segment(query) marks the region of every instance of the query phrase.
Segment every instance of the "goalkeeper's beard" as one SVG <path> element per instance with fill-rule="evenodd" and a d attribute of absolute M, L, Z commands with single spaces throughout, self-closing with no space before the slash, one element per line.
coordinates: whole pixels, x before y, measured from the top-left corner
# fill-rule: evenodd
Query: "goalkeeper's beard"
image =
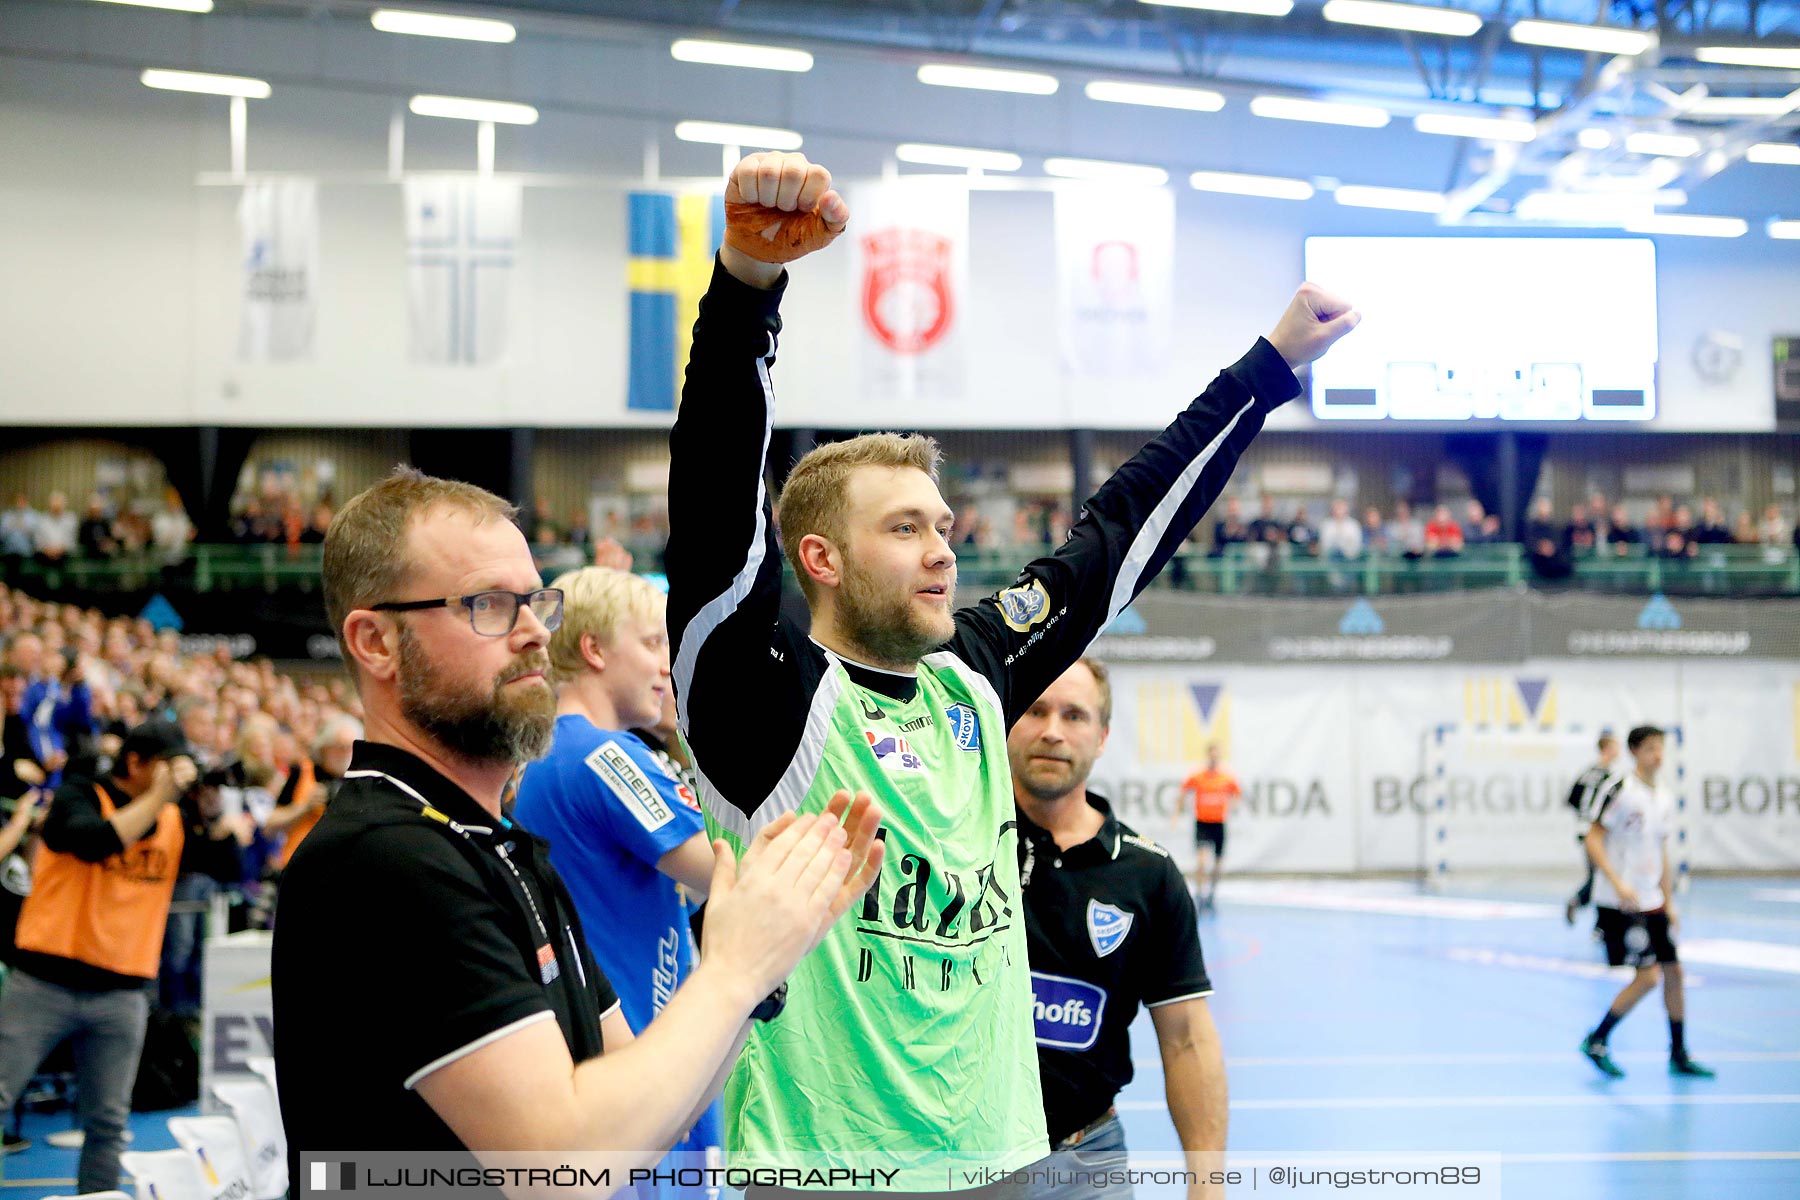
<path fill-rule="evenodd" d="M 954 633 L 954 583 L 946 581 L 945 601 L 940 614 L 920 613 L 911 592 L 900 593 L 858 566 L 847 554 L 843 566 L 843 580 L 836 599 L 836 622 L 843 636 L 866 655 L 872 664 L 910 666 L 949 642 Z"/>

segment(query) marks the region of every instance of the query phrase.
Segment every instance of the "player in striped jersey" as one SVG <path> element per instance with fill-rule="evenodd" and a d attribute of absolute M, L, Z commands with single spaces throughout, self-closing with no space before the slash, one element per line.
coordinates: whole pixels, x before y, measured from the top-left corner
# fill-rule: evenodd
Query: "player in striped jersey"
<path fill-rule="evenodd" d="M 1585 845 L 1586 836 L 1593 821 L 1605 783 L 1615 774 L 1619 750 L 1618 738 L 1611 729 L 1603 729 L 1598 738 L 1598 761 L 1584 770 L 1572 785 L 1567 802 L 1575 814 L 1577 826 L 1576 837 L 1586 868 L 1584 883 L 1565 904 L 1565 921 L 1570 925 L 1574 924 L 1576 912 L 1591 903 L 1595 876 L 1595 867 Z"/>

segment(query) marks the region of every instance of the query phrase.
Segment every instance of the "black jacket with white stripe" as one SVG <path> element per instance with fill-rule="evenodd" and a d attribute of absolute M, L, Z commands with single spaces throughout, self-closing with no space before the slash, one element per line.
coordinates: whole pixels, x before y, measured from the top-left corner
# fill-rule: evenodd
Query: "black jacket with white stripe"
<path fill-rule="evenodd" d="M 806 631 L 780 613 L 782 557 L 763 469 L 773 423 L 774 394 L 770 374 L 781 324 L 778 310 L 787 275 L 767 292 L 744 285 L 718 264 L 699 308 L 679 413 L 671 434 L 667 614 L 681 724 L 708 790 L 746 818 L 750 831 L 794 759 L 830 660 Z M 1060 549 L 1027 565 L 1012 586 L 955 613 L 956 634 L 947 648 L 993 683 L 1009 727 L 1166 565 L 1218 495 L 1270 411 L 1300 393 L 1300 384 L 1272 344 L 1262 338 L 1096 491 Z M 912 679 L 845 664 L 859 685 L 904 700 L 911 699 Z M 1037 606 L 1047 606 L 1049 619 L 1036 619 Z"/>

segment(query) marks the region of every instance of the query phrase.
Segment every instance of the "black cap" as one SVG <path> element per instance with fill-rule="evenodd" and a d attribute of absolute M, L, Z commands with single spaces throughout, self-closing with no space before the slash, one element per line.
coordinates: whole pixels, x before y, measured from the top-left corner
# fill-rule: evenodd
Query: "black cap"
<path fill-rule="evenodd" d="M 161 720 L 150 720 L 142 723 L 128 732 L 123 739 L 116 760 L 122 767 L 128 754 L 136 754 L 142 760 L 166 759 L 192 755 L 192 751 L 182 730 L 175 724 Z"/>

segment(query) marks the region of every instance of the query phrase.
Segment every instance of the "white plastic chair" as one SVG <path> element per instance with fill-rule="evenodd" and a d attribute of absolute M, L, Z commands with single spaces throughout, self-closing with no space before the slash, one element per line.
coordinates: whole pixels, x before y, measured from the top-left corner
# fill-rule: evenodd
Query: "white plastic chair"
<path fill-rule="evenodd" d="M 273 1056 L 252 1056 L 244 1060 L 246 1067 L 252 1072 L 267 1083 L 276 1098 L 277 1106 L 279 1110 L 279 1092 L 275 1062 Z"/>
<path fill-rule="evenodd" d="M 184 1149 L 174 1149 L 150 1152 L 123 1152 L 120 1157 L 121 1167 L 135 1179 L 136 1200 L 213 1200 L 213 1192 L 207 1183 L 198 1159 Z"/>
<path fill-rule="evenodd" d="M 211 1084 L 212 1094 L 228 1109 L 240 1128 L 257 1200 L 278 1200 L 288 1192 L 287 1146 L 274 1091 L 262 1079 L 220 1079 Z"/>
<path fill-rule="evenodd" d="M 237 1121 L 228 1115 L 172 1117 L 167 1122 L 170 1132 L 182 1148 L 194 1155 L 199 1162 L 212 1196 L 220 1200 L 249 1200 L 255 1194 L 254 1181 L 245 1149 L 243 1134 Z"/>

